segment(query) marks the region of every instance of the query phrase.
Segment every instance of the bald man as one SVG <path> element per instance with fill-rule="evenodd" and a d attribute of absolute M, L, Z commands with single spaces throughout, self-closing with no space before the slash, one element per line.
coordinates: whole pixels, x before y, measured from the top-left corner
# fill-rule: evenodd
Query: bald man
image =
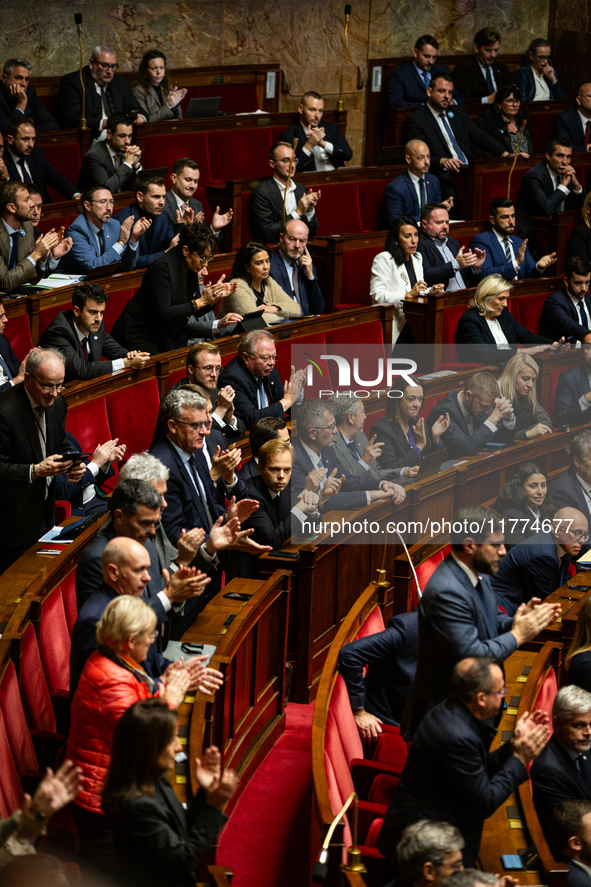
<path fill-rule="evenodd" d="M 302 315 L 321 314 L 324 310 L 324 298 L 319 286 L 316 270 L 307 247 L 309 232 L 307 224 L 300 220 L 288 219 L 282 228 L 279 238 L 279 250 L 272 255 L 270 265 L 270 275 L 294 301 L 301 305 Z"/>
<path fill-rule="evenodd" d="M 429 174 L 430 162 L 430 150 L 426 143 L 414 138 L 405 145 L 405 161 L 407 165 L 407 171 L 388 184 L 385 189 L 383 209 L 389 225 L 402 215 L 410 217 L 419 222 L 421 207 L 432 201 L 441 202 L 441 190 L 439 180 L 435 175 Z M 444 202 L 450 212 L 453 205 L 453 197 L 450 197 Z"/>
<path fill-rule="evenodd" d="M 555 116 L 552 137 L 568 138 L 572 141 L 573 152 L 591 151 L 591 83 L 584 83 L 578 89 L 574 106 Z"/>
<path fill-rule="evenodd" d="M 588 549 L 588 521 L 583 513 L 572 507 L 563 507 L 553 515 L 551 532 L 539 532 L 513 547 L 501 561 L 497 573 L 491 579 L 493 589 L 498 605 L 504 608 L 509 616 L 514 615 L 520 605 L 533 600 L 542 600 L 567 581 L 569 565 Z"/>

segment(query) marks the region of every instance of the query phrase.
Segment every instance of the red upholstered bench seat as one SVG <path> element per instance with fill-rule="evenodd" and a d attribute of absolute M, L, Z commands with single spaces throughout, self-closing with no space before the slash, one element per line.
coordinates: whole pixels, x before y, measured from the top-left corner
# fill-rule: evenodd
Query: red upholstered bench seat
<path fill-rule="evenodd" d="M 359 190 L 357 182 L 341 182 L 318 186 L 313 186 L 312 191 L 321 191 L 321 196 L 317 208 L 317 212 L 319 224 L 318 236 L 328 236 L 332 234 L 357 234 L 363 232 L 359 202 Z"/>
<path fill-rule="evenodd" d="M 358 183 L 359 195 L 359 202 L 363 231 L 370 232 L 382 230 L 386 224 L 385 217 L 382 217 L 383 193 L 387 183 L 385 180 L 373 180 L 361 181 Z"/>
<path fill-rule="evenodd" d="M 76 185 L 81 166 L 81 159 L 80 146 L 76 143 L 71 144 L 43 146 L 43 152 L 47 160 L 57 171 L 63 175 L 74 185 Z M 48 192 L 54 201 L 63 201 L 66 197 L 48 185 Z"/>
<path fill-rule="evenodd" d="M 66 230 L 74 220 L 74 216 L 68 217 L 41 219 L 38 226 L 42 233 L 46 234 L 54 228 L 57 232 L 63 226 Z M 61 201 L 64 199 L 60 196 L 58 199 Z"/>
<path fill-rule="evenodd" d="M 213 181 L 223 181 L 230 177 L 236 179 L 251 177 L 255 178 L 268 176 L 270 172 L 268 161 L 268 153 L 271 146 L 271 127 L 261 127 L 253 129 L 213 131 L 208 133 L 210 166 Z"/>
<path fill-rule="evenodd" d="M 109 394 L 105 397 L 108 420 L 112 438 L 117 438 L 127 445 L 126 459 L 133 454 L 149 449 L 156 426 L 160 400 L 159 399 L 158 382 L 157 378 L 151 378 Z"/>
<path fill-rule="evenodd" d="M 26 356 L 32 347 L 32 341 L 29 317 L 26 313 L 18 316 L 9 318 L 5 332 L 18 359 L 22 361 Z"/>
<path fill-rule="evenodd" d="M 340 306 L 349 307 L 357 305 L 371 305 L 370 290 L 371 267 L 375 256 L 384 249 L 377 247 L 368 247 L 360 250 L 347 250 L 343 251 L 341 301 Z"/>
<path fill-rule="evenodd" d="M 546 294 L 536 294 L 511 300 L 511 311 L 513 315 L 526 329 L 535 334 L 539 334 L 539 325 Z"/>

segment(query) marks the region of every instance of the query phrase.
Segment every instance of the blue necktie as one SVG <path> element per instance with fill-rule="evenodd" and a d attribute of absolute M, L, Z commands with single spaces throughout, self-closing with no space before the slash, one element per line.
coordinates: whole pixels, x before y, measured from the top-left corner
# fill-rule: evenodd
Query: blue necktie
<path fill-rule="evenodd" d="M 11 250 L 8 263 L 8 270 L 12 270 L 16 266 L 17 262 L 18 252 L 18 238 L 19 234 L 18 231 L 15 231 L 10 234 L 11 244 Z"/>
<path fill-rule="evenodd" d="M 201 475 L 200 469 L 203 470 L 203 463 L 207 471 L 207 464 L 203 455 L 202 451 L 198 450 L 191 457 L 189 461 L 189 465 L 193 475 L 202 503 L 209 525 L 206 529 L 210 531 L 214 521 L 209 507 L 207 493 L 207 487 L 205 482 Z"/>
<path fill-rule="evenodd" d="M 578 307 L 580 318 L 581 325 L 586 329 L 588 329 L 588 322 L 587 317 L 585 311 L 584 301 L 583 299 L 579 301 Z"/>
<path fill-rule="evenodd" d="M 495 88 L 492 80 L 491 69 L 490 65 L 486 65 L 486 81 L 491 93 L 495 91 Z"/>
<path fill-rule="evenodd" d="M 482 584 L 481 579 L 479 579 L 475 588 L 482 604 L 491 638 L 495 638 L 497 635 L 496 625 L 494 621 L 488 605 Z"/>
<path fill-rule="evenodd" d="M 346 441 L 346 445 L 357 462 L 361 461 L 361 457 L 353 441 Z"/>
<path fill-rule="evenodd" d="M 450 139 L 452 145 L 459 159 L 463 164 L 468 165 L 468 161 L 465 154 L 460 147 L 456 139 L 445 112 L 441 112 L 439 116 L 442 120 L 447 133 Z"/>
<path fill-rule="evenodd" d="M 430 84 L 431 77 L 430 72 L 422 71 L 421 74 L 422 79 L 424 83 L 426 89 L 429 88 Z"/>

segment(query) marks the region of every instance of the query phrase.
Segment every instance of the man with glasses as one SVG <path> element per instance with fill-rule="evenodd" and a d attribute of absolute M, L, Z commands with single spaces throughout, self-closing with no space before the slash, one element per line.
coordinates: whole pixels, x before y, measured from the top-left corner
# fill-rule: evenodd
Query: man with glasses
<path fill-rule="evenodd" d="M 489 723 L 501 709 L 507 690 L 501 663 L 490 656 L 465 657 L 455 664 L 451 675 L 449 695 L 426 715 L 413 740 L 404 769 L 392 796 L 377 842 L 378 849 L 388 858 L 395 858 L 396 846 L 406 826 L 425 819 L 446 821 L 458 828 L 466 843 L 463 853 L 464 865 L 471 867 L 476 866 L 483 824 L 528 776 L 527 765 L 539 755 L 549 739 L 548 716 L 542 712 L 526 713 L 517 722 L 512 739 L 491 753 L 489 747 L 496 733 Z"/>
<path fill-rule="evenodd" d="M 591 527 L 591 431 L 585 430 L 577 433 L 566 451 L 569 456 L 570 467 L 564 473 L 556 477 L 549 486 L 548 493 L 557 508 L 572 507 L 584 514 Z"/>
<path fill-rule="evenodd" d="M 456 872 L 463 870 L 463 860 L 462 851 L 466 843 L 458 829 L 446 822 L 433 822 L 423 819 L 406 828 L 396 849 L 396 857 L 400 879 L 389 883 L 386 887 L 441 887 L 443 881 Z"/>
<path fill-rule="evenodd" d="M 4 184 L 0 192 L 0 291 L 7 293 L 18 291 L 24 283 L 35 283 L 50 271 L 55 270 L 60 259 L 67 255 L 72 248 L 73 240 L 69 237 L 64 237 L 63 227 L 57 233 L 54 228 L 46 234 L 35 238 L 31 217 L 32 203 L 26 185 L 17 181 L 11 181 Z"/>
<path fill-rule="evenodd" d="M 70 449 L 65 433 L 66 403 L 59 395 L 64 386 L 65 364 L 60 353 L 52 349 L 36 349 L 29 355 L 26 365 L 24 382 L 5 392 L 0 400 L 0 497 L 2 504 L 0 511 L 0 573 L 10 566 L 44 533 L 46 528 L 54 526 L 55 476 L 67 473 L 69 479 L 76 483 L 83 477 L 86 467 L 83 462 L 77 463 L 62 458 Z"/>
<path fill-rule="evenodd" d="M 514 617 L 504 615 L 498 609 L 489 577 L 494 576 L 505 553 L 503 528 L 498 514 L 492 509 L 479 506 L 459 510 L 453 517 L 450 554 L 440 563 L 427 583 L 419 604 L 419 645 L 416 675 L 403 719 L 404 737 L 410 741 L 426 713 L 449 694 L 451 674 L 456 663 L 467 656 L 492 656 L 503 661 L 520 646 L 536 637 L 538 633 L 557 618 L 560 612 L 560 605 L 540 604 L 539 597 L 518 607 Z"/>
<path fill-rule="evenodd" d="M 545 38 L 537 38 L 531 42 L 527 53 L 530 63 L 519 68 L 513 73 L 513 83 L 519 87 L 523 101 L 565 100 L 567 96 L 559 82 L 556 72 L 551 63 L 551 46 Z"/>
<path fill-rule="evenodd" d="M 294 158 L 291 144 L 284 142 L 276 142 L 269 151 L 269 164 L 273 172 L 272 176 L 263 180 L 252 193 L 249 203 L 249 215 L 253 237 L 265 243 L 278 243 L 283 223 L 291 218 L 305 222 L 308 228 L 309 236 L 313 237 L 318 232 L 318 220 L 315 213 L 315 208 L 321 196 L 320 190 L 307 193 L 305 187 L 293 180 L 297 167 L 298 159 Z M 286 195 L 287 183 L 290 176 L 289 187 Z M 285 217 L 283 211 L 285 205 Z"/>
<path fill-rule="evenodd" d="M 583 83 L 578 89 L 575 99 L 575 106 L 555 116 L 552 137 L 567 137 L 572 143 L 574 152 L 591 151 L 591 83 Z"/>
<path fill-rule="evenodd" d="M 82 78 L 85 90 L 85 116 L 94 140 L 101 141 L 106 138 L 107 124 L 108 118 L 115 113 L 131 114 L 134 123 L 147 122 L 148 114 L 133 95 L 128 78 L 116 74 L 118 66 L 115 51 L 105 45 L 99 45 L 94 48 L 88 64 L 82 70 Z M 83 95 L 79 69 L 62 77 L 54 109 L 55 114 L 63 128 L 78 128 L 82 117 Z"/>
<path fill-rule="evenodd" d="M 133 270 L 137 263 L 139 238 L 151 225 L 149 220 L 142 218 L 136 221 L 131 215 L 122 223 L 112 218 L 114 203 L 112 193 L 103 186 L 94 186 L 83 195 L 82 202 L 83 210 L 66 231 L 73 244 L 71 252 L 61 264 L 60 270 L 70 273 L 85 273 L 97 267 L 104 267 L 106 274 L 110 273 L 109 266 L 120 263 L 120 271 Z"/>
<path fill-rule="evenodd" d="M 277 356 L 275 342 L 271 333 L 265 330 L 254 330 L 241 337 L 238 347 L 238 353 L 222 370 L 219 377 L 219 387 L 231 386 L 235 392 L 234 407 L 237 416 L 243 420 L 247 428 L 263 417 L 270 416 L 285 418 L 287 412 L 302 394 L 305 375 L 305 370 L 297 371 L 292 366 L 290 379 L 283 382 L 275 366 Z"/>
<path fill-rule="evenodd" d="M 552 709 L 553 736 L 530 770 L 534 805 L 547 840 L 552 845 L 551 819 L 554 808 L 564 801 L 578 799 L 591 800 L 591 694 L 579 686 L 571 685 L 562 688 L 556 695 Z"/>
<path fill-rule="evenodd" d="M 198 342 L 190 348 L 186 360 L 186 377 L 175 384 L 174 389 L 188 384 L 196 384 L 208 391 L 213 407 L 212 418 L 216 428 L 221 431 L 229 443 L 244 439 L 247 435 L 246 427 L 243 421 L 235 415 L 234 407 L 235 391 L 229 384 L 218 389 L 218 378 L 222 369 L 222 358 L 217 346 L 209 342 Z"/>
<path fill-rule="evenodd" d="M 98 142 L 90 148 L 83 158 L 78 179 L 78 188 L 83 191 L 95 185 L 101 185 L 114 193 L 130 190 L 137 176 L 141 171 L 141 149 L 133 143 L 133 117 L 128 113 L 115 113 L 108 118 L 105 140 Z"/>
<path fill-rule="evenodd" d="M 496 601 L 510 617 L 516 614 L 522 605 L 544 599 L 567 581 L 569 565 L 588 549 L 588 522 L 586 516 L 575 507 L 562 507 L 552 517 L 552 529 L 548 532 L 543 530 L 515 545 L 503 559 L 491 581 Z"/>
<path fill-rule="evenodd" d="M 324 310 L 324 299 L 318 283 L 317 274 L 307 247 L 309 232 L 307 224 L 299 219 L 288 219 L 282 228 L 279 240 L 279 250 L 273 253 L 270 262 L 270 276 L 301 306 L 302 315 L 321 314 Z"/>

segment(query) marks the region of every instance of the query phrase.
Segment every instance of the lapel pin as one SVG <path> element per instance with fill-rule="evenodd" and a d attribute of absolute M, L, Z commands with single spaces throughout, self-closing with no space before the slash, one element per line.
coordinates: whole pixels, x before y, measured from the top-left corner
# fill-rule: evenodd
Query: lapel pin
<path fill-rule="evenodd" d="M 448 118 L 452 118 L 454 117 L 454 113 L 452 112 L 448 112 L 447 114 Z"/>

